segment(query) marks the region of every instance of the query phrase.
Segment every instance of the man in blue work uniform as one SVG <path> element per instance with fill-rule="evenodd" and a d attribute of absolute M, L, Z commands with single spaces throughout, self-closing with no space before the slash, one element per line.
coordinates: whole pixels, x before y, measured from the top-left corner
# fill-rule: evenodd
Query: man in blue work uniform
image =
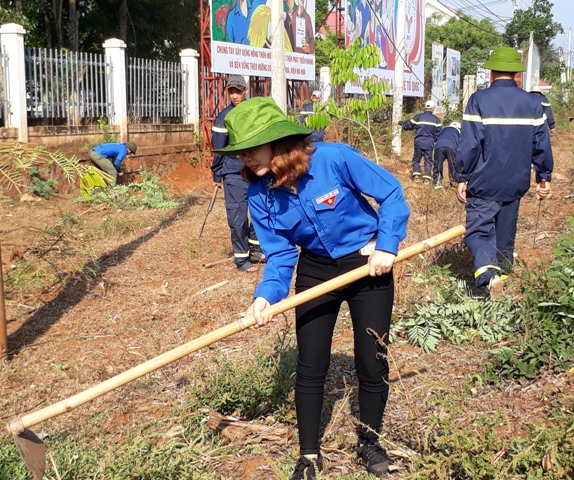
<path fill-rule="evenodd" d="M 540 102 L 543 108 L 543 110 L 546 116 L 548 127 L 552 133 L 555 129 L 555 122 L 550 102 L 544 94 L 539 90 L 532 90 L 531 92 Z"/>
<path fill-rule="evenodd" d="M 454 175 L 454 164 L 457 150 L 459 145 L 461 125 L 459 122 L 453 122 L 443 129 L 438 136 L 435 144 L 434 153 L 433 180 L 433 189 L 442 189 L 444 160 L 447 160 L 450 183 L 454 188 L 453 173 Z"/>
<path fill-rule="evenodd" d="M 463 118 L 460 144 L 456 158 L 454 175 L 457 183 L 457 199 L 466 206 L 466 234 L 463 240 L 473 255 L 476 287 L 489 289 L 491 298 L 496 299 L 502 296 L 504 285 L 503 273 L 508 273 L 512 267 L 519 206 L 521 198 L 530 188 L 532 163 L 536 176 L 536 195 L 540 201 L 549 194 L 553 160 L 548 128 L 540 101 L 529 93 L 519 88 L 514 79 L 516 73 L 525 71 L 517 51 L 509 47 L 498 47 L 493 52 L 483 67 L 491 70 L 491 86 L 487 89 L 476 92 L 469 99 Z"/>
<path fill-rule="evenodd" d="M 252 262 L 262 263 L 264 257 L 260 250 L 258 241 L 254 230 L 248 218 L 247 189 L 248 185 L 241 176 L 241 171 L 243 164 L 237 156 L 215 153 L 211 167 L 213 174 L 214 185 L 221 187 L 223 182 L 224 195 L 228 224 L 231 230 L 231 241 L 234 254 L 234 262 L 240 272 L 252 272 L 256 271 Z M 212 146 L 214 150 L 223 148 L 229 145 L 230 139 L 225 123 L 225 117 L 235 106 L 244 101 L 247 93 L 247 85 L 244 78 L 238 75 L 233 75 L 228 79 L 226 90 L 231 102 L 215 119 L 212 129 Z"/>
<path fill-rule="evenodd" d="M 303 105 L 301 109 L 299 120 L 303 125 L 308 126 L 306 121 L 307 117 L 313 115 L 314 111 L 314 104 L 321 101 L 321 93 L 318 89 L 312 92 L 311 101 Z M 313 129 L 313 133 L 309 136 L 312 142 L 320 142 L 324 141 L 325 128 L 319 129 Z"/>
<path fill-rule="evenodd" d="M 89 154 L 90 160 L 102 170 L 111 177 L 110 186 L 115 186 L 116 184 L 118 175 L 122 176 L 121 169 L 121 164 L 129 154 L 136 154 L 137 146 L 134 142 L 127 142 L 125 143 L 105 143 L 97 146 L 92 149 Z"/>
<path fill-rule="evenodd" d="M 440 119 L 433 114 L 435 103 L 432 99 L 425 103 L 425 112 L 415 115 L 411 120 L 404 122 L 399 120 L 398 124 L 402 126 L 403 130 L 415 130 L 414 151 L 412 162 L 412 177 L 415 182 L 419 182 L 421 174 L 420 162 L 422 157 L 424 157 L 424 171 L 423 180 L 425 185 L 430 183 L 431 178 L 433 161 L 432 159 L 434 146 L 436 139 L 442 128 Z"/>

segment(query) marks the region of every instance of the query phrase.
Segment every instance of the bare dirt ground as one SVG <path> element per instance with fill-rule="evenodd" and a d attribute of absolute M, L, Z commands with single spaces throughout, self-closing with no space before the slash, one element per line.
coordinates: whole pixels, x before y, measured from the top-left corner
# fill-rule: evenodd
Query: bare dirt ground
<path fill-rule="evenodd" d="M 38 278 L 36 288 L 19 288 L 17 282 L 6 288 L 9 355 L 0 365 L 0 418 L 4 423 L 11 417 L 51 405 L 238 318 L 247 307 L 261 273 L 238 273 L 230 260 L 229 232 L 221 193 L 208 219 L 202 237 L 197 238 L 214 188 L 207 172 L 184 162 L 164 181 L 181 204 L 177 211 L 121 210 L 75 202 L 75 194 L 38 202 L 0 203 L 0 230 L 5 278 L 16 261 L 44 254 L 51 261 L 43 267 L 55 280 L 47 284 Z M 442 342 L 439 354 L 430 355 L 399 341 L 392 348 L 392 388 L 384 426 L 390 451 L 406 445 L 416 448 L 438 407 L 424 402 L 430 392 L 444 391 L 444 395 L 469 393 L 459 422 L 479 414 L 503 415 L 507 420 L 496 426 L 502 436 L 512 436 L 526 431 L 528 423 L 543 421 L 550 407 L 574 395 L 572 374 L 544 375 L 527 384 L 511 384 L 502 391 L 477 383 L 470 392 L 467 377 L 480 372 L 485 352 L 479 345 L 457 346 Z M 96 417 L 100 423 L 97 437 L 86 436 L 86 446 L 103 440 L 114 444 L 126 441 L 122 432 L 151 418 L 159 422 L 158 433 L 167 435 L 175 426 L 168 421 L 185 403 L 186 385 L 193 381 L 193 364 L 218 355 L 250 355 L 260 342 L 274 338 L 292 319 L 291 313 L 265 329 L 247 330 L 150 374 L 148 382 L 133 382 L 33 429 L 49 434 L 65 428 L 89 431 L 86 424 Z M 521 207 L 517 243 L 518 258 L 533 269 L 551 259 L 551 243 L 574 213 L 573 157 L 571 147 L 574 135 L 566 128 L 553 141 L 556 164 L 552 199 L 539 204 L 530 192 L 524 197 Z M 332 406 L 324 440 L 328 461 L 326 479 L 360 472 L 350 448 L 342 450 L 336 436 L 346 434 L 352 446 L 354 401 L 346 402 L 346 392 L 354 388 L 350 326 L 343 316 L 334 337 L 332 374 L 328 378 L 326 402 Z M 407 149 L 402 159 L 383 159 L 382 164 L 402 181 L 412 213 L 405 247 L 464 222 L 464 211 L 450 190 L 439 191 L 410 183 L 410 153 Z M 238 457 L 220 451 L 200 460 L 216 478 L 282 478 L 275 467 L 297 451 L 295 434 L 262 454 L 246 453 Z M 396 266 L 397 313 L 424 297 L 424 287 L 411 282 L 413 275 L 434 262 L 453 263 L 454 273 L 469 278 L 471 265 L 459 238 L 436 252 Z M 63 219 L 82 227 L 64 239 L 43 233 L 51 226 L 62 224 Z M 408 459 L 396 459 L 406 470 L 397 472 L 393 478 L 408 478 Z M 222 261 L 209 269 L 203 265 Z"/>

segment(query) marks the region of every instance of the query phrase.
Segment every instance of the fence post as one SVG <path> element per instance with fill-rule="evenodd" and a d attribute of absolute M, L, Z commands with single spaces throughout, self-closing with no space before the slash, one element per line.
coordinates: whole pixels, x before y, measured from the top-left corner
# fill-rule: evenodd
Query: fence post
<path fill-rule="evenodd" d="M 185 49 L 180 52 L 182 71 L 188 75 L 188 81 L 183 83 L 186 89 L 184 93 L 184 98 L 187 99 L 187 109 L 184 113 L 184 124 L 192 124 L 194 127 L 194 132 L 197 136 L 200 132 L 199 117 L 199 98 L 200 94 L 199 83 L 199 53 L 193 49 Z"/>
<path fill-rule="evenodd" d="M 6 126 L 18 129 L 18 138 L 20 142 L 28 142 L 27 108 L 25 66 L 24 36 L 26 32 L 22 25 L 11 23 L 9 24 L 3 24 L 0 28 L 0 41 L 2 50 L 8 57 L 9 61 L 8 66 L 9 74 L 7 80 L 8 89 L 6 101 L 9 107 L 9 114 L 6 119 Z"/>
<path fill-rule="evenodd" d="M 112 103 L 109 115 L 110 125 L 120 125 L 120 141 L 124 142 L 128 141 L 128 129 L 127 100 L 126 61 L 125 52 L 126 46 L 125 42 L 119 39 L 113 38 L 104 42 L 105 55 L 111 64 L 111 70 L 110 75 L 107 75 L 108 89 Z"/>
<path fill-rule="evenodd" d="M 326 101 L 332 96 L 331 88 L 330 67 L 326 66 L 322 66 L 324 67 L 320 67 L 320 81 L 322 97 L 322 102 Z"/>

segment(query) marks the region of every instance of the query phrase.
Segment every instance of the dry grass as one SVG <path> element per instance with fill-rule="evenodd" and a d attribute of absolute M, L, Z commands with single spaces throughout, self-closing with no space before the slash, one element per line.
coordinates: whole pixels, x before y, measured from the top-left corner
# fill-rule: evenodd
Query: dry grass
<path fill-rule="evenodd" d="M 188 166 L 188 174 L 164 180 L 179 194 L 180 209 L 166 212 L 91 208 L 65 197 L 43 202 L 2 204 L 1 236 L 7 282 L 6 295 L 10 357 L 0 364 L 1 420 L 50 405 L 234 320 L 246 309 L 261 274 L 238 274 L 230 260 L 205 269 L 202 265 L 221 260 L 230 254 L 229 235 L 223 202 L 220 198 L 209 217 L 202 238 L 197 238 L 212 191 L 208 175 Z M 484 362 L 484 351 L 478 346 L 441 345 L 440 354 L 429 356 L 400 342 L 392 347 L 392 390 L 385 426 L 387 448 L 407 458 L 428 433 L 430 415 L 450 411 L 436 399 L 467 399 L 459 408 L 461 424 L 479 413 L 505 417 L 499 431 L 509 437 L 525 431 L 529 422 L 545 414 L 553 402 L 572 392 L 572 378 L 543 376 L 527 388 L 516 385 L 500 391 L 479 383 L 468 384 Z M 165 435 L 195 413 L 185 410 L 190 387 L 203 380 L 197 376 L 215 356 L 237 357 L 247 362 L 260 347 L 272 349 L 277 336 L 293 318 L 290 313 L 265 329 L 244 331 L 34 428 L 51 434 L 68 429 L 81 437 L 86 447 L 104 442 L 118 446 L 130 441 L 125 432 L 137 429 Z M 334 337 L 332 370 L 326 387 L 325 449 L 328 460 L 327 478 L 361 478 L 352 453 L 356 409 L 350 325 L 343 314 Z M 555 143 L 556 169 L 553 198 L 542 204 L 537 228 L 538 202 L 527 193 L 521 207 L 516 251 L 529 269 L 549 260 L 551 243 L 573 214 L 572 156 L 569 145 L 574 137 L 567 129 L 560 131 L 561 143 Z M 402 159 L 383 159 L 382 164 L 401 180 L 412 212 L 405 247 L 464 222 L 464 211 L 449 190 L 439 191 L 409 182 L 410 153 L 407 145 Z M 286 456 L 296 454 L 296 439 L 276 450 L 241 448 L 241 468 L 231 468 L 238 459 L 223 448 L 197 460 L 216 478 L 281 478 Z M 432 264 L 452 264 L 453 274 L 469 280 L 472 261 L 459 239 L 439 249 L 395 266 L 398 312 L 425 298 L 425 286 L 411 282 L 412 277 Z M 25 261 L 48 272 L 35 287 L 21 287 L 13 281 L 11 263 Z M 67 233 L 42 258 L 38 254 L 50 248 L 49 240 L 39 232 L 60 224 Z M 403 470 L 392 478 L 409 478 Z"/>

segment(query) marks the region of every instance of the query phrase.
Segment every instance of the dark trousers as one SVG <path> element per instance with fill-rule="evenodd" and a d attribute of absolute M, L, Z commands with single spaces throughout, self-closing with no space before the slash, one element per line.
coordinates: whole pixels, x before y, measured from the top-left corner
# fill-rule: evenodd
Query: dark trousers
<path fill-rule="evenodd" d="M 433 182 L 434 186 L 435 185 L 442 183 L 443 178 L 443 171 L 444 161 L 447 160 L 449 174 L 449 178 L 451 182 L 453 181 L 454 171 L 454 163 L 456 155 L 456 151 L 454 149 L 445 147 L 439 147 L 434 150 Z"/>
<path fill-rule="evenodd" d="M 433 166 L 432 158 L 433 148 L 427 149 L 423 149 L 415 145 L 414 149 L 414 153 L 412 159 L 412 171 L 420 173 L 421 170 L 420 165 L 421 158 L 425 157 L 424 158 L 424 176 L 430 179 L 432 174 L 432 164 Z"/>
<path fill-rule="evenodd" d="M 379 432 L 389 392 L 388 382 L 389 368 L 386 356 L 386 349 L 377 344 L 372 336 L 365 330 L 371 327 L 387 344 L 394 296 L 393 273 L 389 273 L 375 278 L 367 277 L 296 307 L 296 330 L 298 349 L 295 396 L 301 454 L 319 453 L 320 443 L 319 432 L 325 380 L 329 368 L 332 337 L 339 310 L 343 300 L 348 303 L 353 325 L 355 366 L 359 384 L 358 396 L 360 413 L 360 421 L 375 432 Z M 297 267 L 296 292 L 301 292 L 330 279 L 366 264 L 368 257 L 355 253 L 336 260 L 302 250 Z M 359 435 L 370 442 L 377 440 L 377 434 L 360 428 Z"/>
<path fill-rule="evenodd" d="M 235 265 L 241 265 L 248 261 L 250 248 L 259 244 L 254 230 L 249 220 L 248 215 L 247 189 L 248 185 L 239 174 L 228 174 L 223 177 L 224 197 L 228 223 L 231 231 L 231 241 L 235 259 Z"/>
<path fill-rule="evenodd" d="M 514 244 L 517 227 L 518 214 L 520 199 L 510 202 L 498 202 L 472 197 L 467 199 L 465 206 L 466 212 L 466 231 L 464 242 L 473 255 L 475 271 L 488 266 L 499 267 L 500 271 L 495 268 L 489 269 L 474 278 L 478 288 L 487 286 L 491 277 L 500 272 L 507 272 L 512 268 L 513 262 Z"/>

